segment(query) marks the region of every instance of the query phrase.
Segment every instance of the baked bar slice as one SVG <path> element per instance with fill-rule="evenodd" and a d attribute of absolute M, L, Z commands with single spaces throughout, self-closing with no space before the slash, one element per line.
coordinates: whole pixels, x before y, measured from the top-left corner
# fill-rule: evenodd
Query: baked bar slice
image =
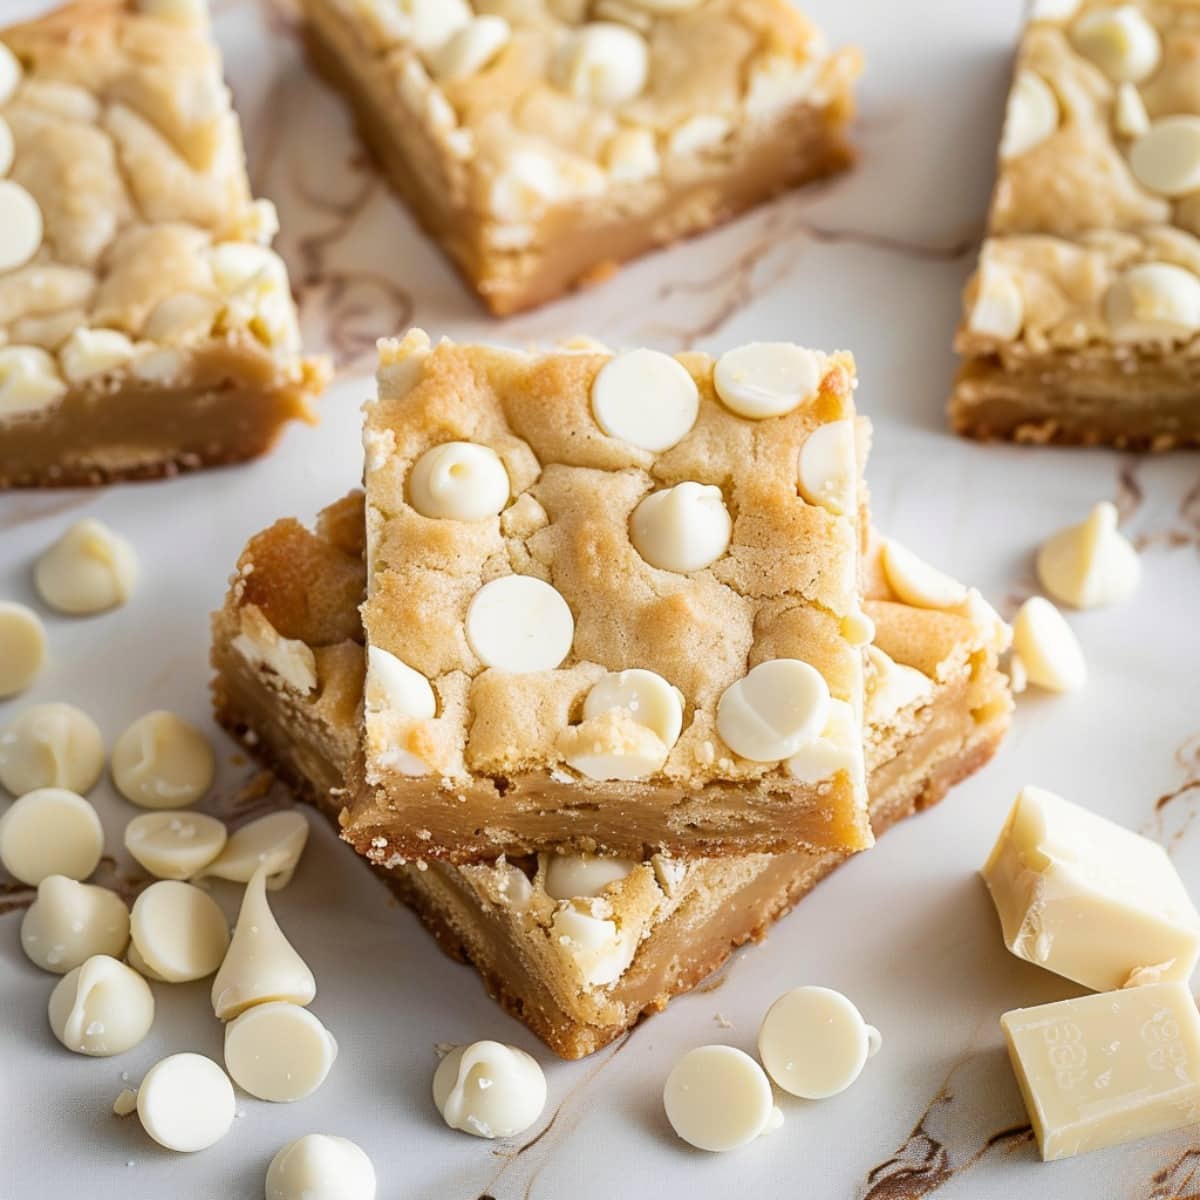
<path fill-rule="evenodd" d="M 1115 7 L 1097 0 L 1037 4 L 1020 49 L 1000 150 L 999 174 L 978 269 L 966 289 L 957 345 L 964 359 L 949 410 L 956 431 L 975 437 L 1160 449 L 1200 444 L 1200 11 L 1189 2 L 1137 0 Z"/>
<path fill-rule="evenodd" d="M 405 202 L 494 314 L 508 314 L 546 302 L 572 288 L 605 278 L 624 260 L 713 226 L 793 185 L 838 172 L 852 160 L 843 132 L 853 112 L 852 86 L 861 66 L 856 50 L 829 52 L 821 33 L 785 0 L 378 0 L 302 0 L 312 59 L 353 104 L 362 132 Z"/>
<path fill-rule="evenodd" d="M 871 844 L 860 761 L 853 755 L 818 779 L 805 776 L 798 759 L 831 723 L 845 727 L 847 747 L 860 747 L 863 623 L 859 609 L 859 466 L 853 401 L 854 361 L 782 343 L 752 344 L 713 358 L 635 350 L 615 355 L 591 342 L 542 354 L 430 340 L 414 330 L 402 341 L 381 342 L 377 399 L 366 405 L 367 670 L 362 772 L 345 835 L 363 850 L 383 837 L 398 855 L 463 862 L 559 847 L 640 857 L 647 851 L 699 854 L 775 852 L 808 844 L 851 851 Z"/>
<path fill-rule="evenodd" d="M 639 861 L 550 854 L 457 867 L 444 862 L 405 863 L 382 840 L 366 852 L 380 874 L 419 915 L 448 953 L 475 964 L 492 995 L 564 1058 L 580 1058 L 604 1045 L 718 968 L 736 946 L 756 938 L 846 856 L 815 851 L 681 861 L 657 854 Z M 358 751 L 365 658 L 357 609 L 364 583 L 362 497 L 350 496 L 321 513 L 315 533 L 288 519 L 253 538 L 241 557 L 223 608 L 214 616 L 214 696 L 218 720 L 307 800 L 336 821 L 348 818 L 347 776 Z M 875 832 L 941 799 L 951 786 L 983 765 L 995 752 L 1008 724 L 1012 700 L 995 662 L 1005 629 L 974 592 L 964 611 L 917 607 L 900 601 L 881 565 L 878 544 L 871 551 L 867 608 L 878 630 L 868 653 L 866 751 Z M 837 758 L 844 750 L 832 739 L 812 756 Z M 959 597 L 945 595 L 940 602 L 956 607 Z"/>
<path fill-rule="evenodd" d="M 268 248 L 277 225 L 273 205 L 250 197 L 238 124 L 222 79 L 219 54 L 207 34 L 203 0 L 86 0 L 0 31 L 0 486 L 77 485 L 168 475 L 184 469 L 248 459 L 267 450 L 289 419 L 314 420 L 311 402 L 328 376 L 324 362 L 301 357 L 295 310 L 283 261 Z"/>

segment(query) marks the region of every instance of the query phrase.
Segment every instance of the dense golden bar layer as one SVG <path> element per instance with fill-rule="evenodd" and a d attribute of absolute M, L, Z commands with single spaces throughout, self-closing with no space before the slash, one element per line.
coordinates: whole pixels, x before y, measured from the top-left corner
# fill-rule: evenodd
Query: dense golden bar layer
<path fill-rule="evenodd" d="M 203 4 L 145 0 L 89 0 L 0 31 L 0 486 L 74 485 L 172 474 L 180 470 L 244 459 L 266 451 L 289 419 L 313 420 L 311 402 L 328 376 L 325 364 L 300 356 L 296 316 L 283 261 L 268 248 L 277 226 L 274 208 L 250 197 L 238 124 L 222 79 L 219 55 L 206 30 Z"/>
<path fill-rule="evenodd" d="M 474 963 L 492 994 L 559 1054 L 572 1059 L 596 1050 L 716 969 L 737 946 L 761 934 L 845 857 L 832 852 L 737 856 L 682 862 L 657 854 L 639 862 L 550 854 L 469 866 L 397 862 L 383 837 L 366 851 L 382 877 L 414 908 L 448 953 Z M 242 555 L 223 609 L 214 616 L 215 701 L 218 719 L 257 756 L 333 819 L 347 820 L 347 771 L 360 750 L 358 732 L 365 658 L 356 605 L 364 589 L 362 497 L 353 495 L 324 511 L 314 534 L 289 519 L 256 536 Z M 899 604 L 879 571 L 871 571 L 868 607 L 878 627 L 868 685 L 867 761 L 870 769 L 871 818 L 877 832 L 933 802 L 990 758 L 1007 728 L 1011 701 L 996 664 L 994 633 L 962 616 Z"/>
<path fill-rule="evenodd" d="M 390 0 L 303 0 L 308 40 L 316 66 L 349 98 L 366 139 L 408 205 L 493 313 L 506 314 L 541 304 L 575 287 L 605 278 L 627 259 L 713 226 L 789 187 L 839 171 L 852 160 L 843 134 L 853 109 L 851 88 L 860 66 L 856 51 L 829 53 L 820 33 L 785 0 L 696 0 L 665 6 L 629 0 L 474 0 L 398 6 Z"/>

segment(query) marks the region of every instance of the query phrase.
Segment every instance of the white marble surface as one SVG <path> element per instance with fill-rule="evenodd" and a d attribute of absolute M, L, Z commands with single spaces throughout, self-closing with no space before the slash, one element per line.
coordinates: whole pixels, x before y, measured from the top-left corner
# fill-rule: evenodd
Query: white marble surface
<path fill-rule="evenodd" d="M 0 722 L 31 701 L 68 698 L 95 714 L 109 741 L 138 713 L 172 706 L 208 728 L 221 748 L 217 810 L 264 808 L 287 798 L 238 799 L 252 772 L 207 718 L 207 617 L 247 536 L 282 514 L 309 516 L 358 480 L 358 406 L 368 387 L 372 340 L 414 321 L 437 333 L 523 342 L 585 331 L 612 342 L 719 348 L 756 336 L 854 349 L 861 367 L 860 404 L 877 425 L 870 475 L 877 521 L 931 559 L 981 587 L 1008 613 L 1033 587 L 1030 552 L 1044 534 L 1114 497 L 1143 553 L 1143 586 L 1123 608 L 1072 618 L 1092 663 L 1089 689 L 1073 698 L 1025 697 L 999 759 L 932 812 L 906 823 L 823 885 L 760 946 L 741 952 L 717 979 L 587 1062 L 560 1063 L 487 999 L 474 972 L 451 962 L 323 826 L 317 827 L 293 886 L 275 897 L 279 917 L 320 982 L 314 1009 L 337 1035 L 342 1053 L 325 1087 L 309 1101 L 277 1107 L 240 1096 L 241 1119 L 219 1147 L 187 1158 L 172 1156 L 108 1110 L 118 1090 L 168 1051 L 221 1052 L 204 984 L 158 988 L 160 1018 L 150 1040 L 119 1059 L 85 1060 L 61 1051 L 45 1023 L 51 980 L 24 961 L 16 939 L 24 891 L 9 887 L 0 926 L 0 1199 L 247 1200 L 260 1196 L 267 1161 L 281 1142 L 314 1130 L 354 1136 L 377 1163 L 382 1200 L 608 1200 L 616 1195 L 869 1197 L 878 1200 L 942 1197 L 1167 1198 L 1200 1190 L 1200 1157 L 1195 1129 L 1050 1166 L 1038 1163 L 997 1028 L 1001 1011 L 1071 994 L 1071 985 L 1007 955 L 976 871 L 1019 784 L 1037 781 L 1163 841 L 1200 894 L 1200 645 L 1200 458 L 980 447 L 953 440 L 942 423 L 958 294 L 979 237 L 1019 7 L 1018 0 L 809 1 L 833 39 L 865 47 L 859 169 L 830 186 L 791 197 L 722 231 L 634 266 L 602 288 L 500 326 L 484 318 L 366 164 L 337 101 L 304 71 L 293 26 L 272 0 L 218 0 L 217 28 L 247 130 L 256 188 L 276 199 L 310 337 L 337 350 L 341 372 L 317 430 L 294 428 L 262 463 L 154 485 L 0 497 L 0 595 L 31 602 L 30 561 L 67 523 L 86 512 L 112 523 L 138 546 L 145 579 L 126 610 L 82 621 L 48 616 L 54 661 L 29 695 L 0 705 Z M 742 1152 L 718 1157 L 690 1151 L 672 1137 L 661 1112 L 661 1081 L 683 1049 L 718 1039 L 752 1050 L 759 1017 L 778 992 L 805 981 L 843 988 L 883 1032 L 884 1049 L 849 1093 L 819 1104 L 785 1100 L 783 1130 Z M 428 1100 L 435 1044 L 487 1036 L 515 1041 L 546 1066 L 551 1098 L 541 1125 L 513 1143 L 490 1144 L 445 1130 Z M 114 847 L 132 810 L 103 783 L 94 793 Z M 36 0 L 3 0 L 3 12 L 36 7 Z M 133 887 L 124 864 L 106 870 Z M 236 889 L 217 892 L 232 912 Z"/>

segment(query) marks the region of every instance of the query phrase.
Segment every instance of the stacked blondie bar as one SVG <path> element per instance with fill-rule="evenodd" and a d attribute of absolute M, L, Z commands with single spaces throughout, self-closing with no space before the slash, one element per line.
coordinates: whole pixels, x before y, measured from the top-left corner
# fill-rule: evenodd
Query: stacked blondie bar
<path fill-rule="evenodd" d="M 707 976 L 741 943 L 757 937 L 828 872 L 896 820 L 932 803 L 991 756 L 1007 726 L 1011 698 L 997 664 L 1008 630 L 981 597 L 870 530 L 863 476 L 869 429 L 854 407 L 854 360 L 785 343 L 750 343 L 719 356 L 611 350 L 583 341 L 542 353 L 440 343 L 418 331 L 381 344 L 377 397 L 366 406 L 365 489 L 324 509 L 313 532 L 287 519 L 250 540 L 214 624 L 215 703 L 220 722 L 324 812 L 419 914 L 447 951 L 475 963 L 491 992 L 563 1057 L 587 1055 Z"/>

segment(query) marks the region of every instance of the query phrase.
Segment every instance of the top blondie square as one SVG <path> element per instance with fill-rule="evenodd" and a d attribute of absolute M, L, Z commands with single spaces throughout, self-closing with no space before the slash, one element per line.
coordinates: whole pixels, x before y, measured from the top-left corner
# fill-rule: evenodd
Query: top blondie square
<path fill-rule="evenodd" d="M 363 613 L 369 651 L 355 837 L 368 840 L 376 820 L 399 857 L 465 862 L 550 849 L 623 855 L 779 852 L 803 846 L 850 851 L 870 846 L 862 760 L 863 647 L 872 632 L 860 606 L 864 435 L 854 412 L 854 360 L 781 343 L 755 343 L 720 356 L 608 350 L 586 340 L 544 354 L 431 340 L 418 330 L 380 345 L 378 398 L 368 404 L 364 437 L 368 584 Z"/>

